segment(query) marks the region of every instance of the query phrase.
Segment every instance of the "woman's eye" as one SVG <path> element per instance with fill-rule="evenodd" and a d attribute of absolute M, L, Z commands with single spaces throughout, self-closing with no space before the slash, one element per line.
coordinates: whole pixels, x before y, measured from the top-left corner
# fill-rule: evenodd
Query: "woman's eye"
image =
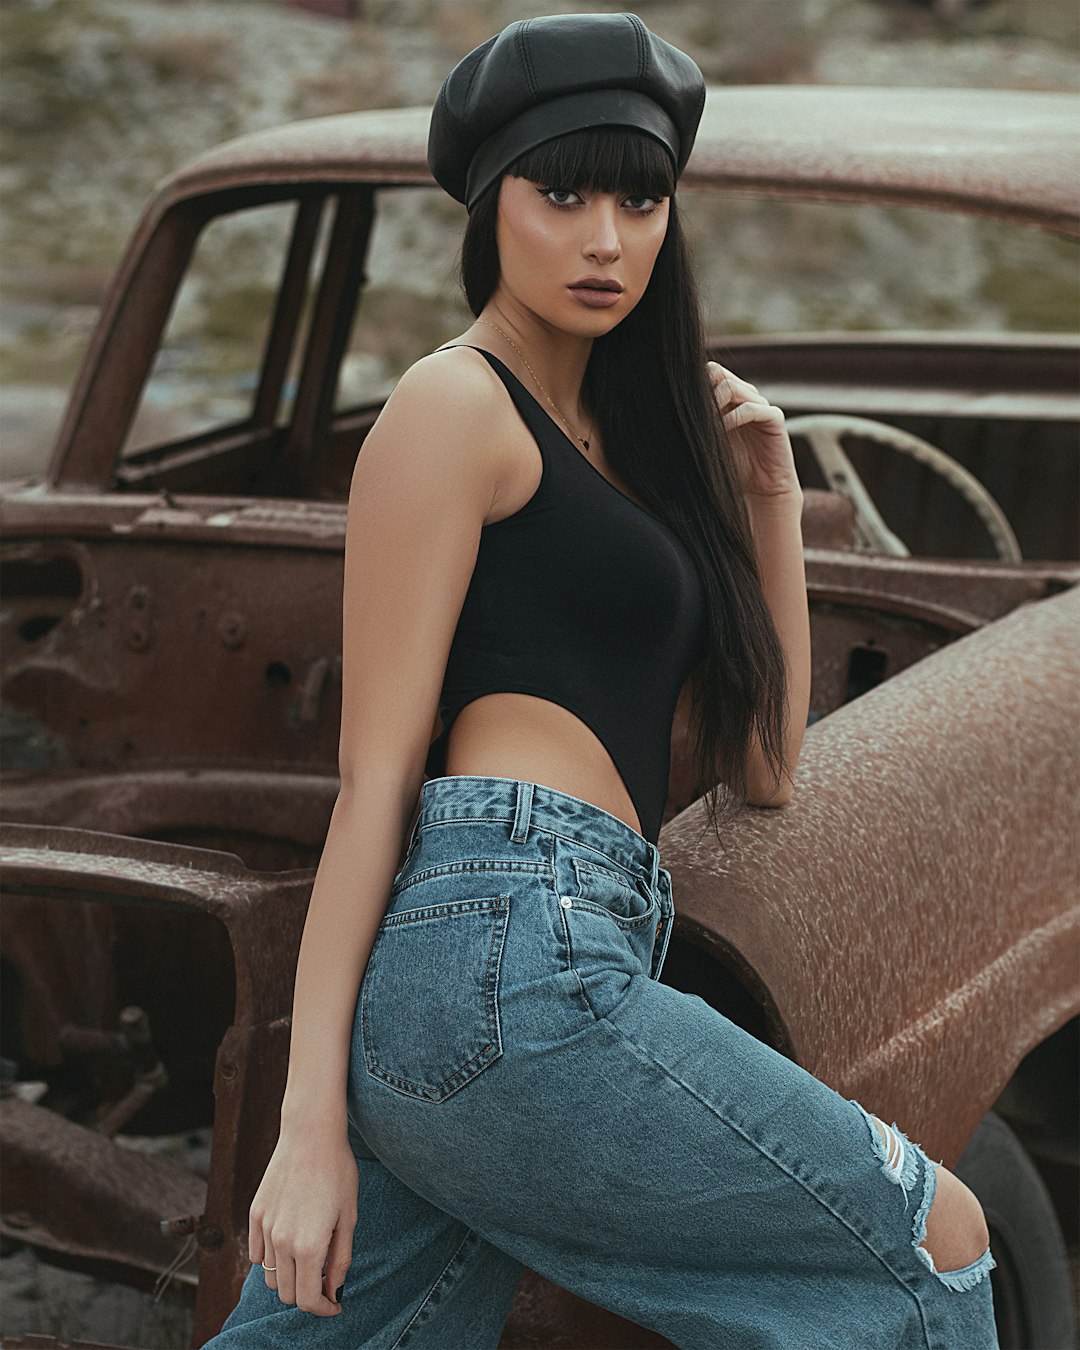
<path fill-rule="evenodd" d="M 555 201 L 551 200 L 551 194 L 566 196 L 574 196 L 578 195 L 569 189 L 547 188 L 542 188 L 539 193 L 548 200 L 549 204 L 557 208 L 566 208 L 572 203 Z"/>
<path fill-rule="evenodd" d="M 559 201 L 553 200 L 553 196 L 570 197 L 577 197 L 578 193 L 569 189 L 561 189 L 553 187 L 543 187 L 538 190 L 541 196 L 553 207 L 557 209 L 569 209 L 575 204 L 570 201 Z M 658 209 L 663 197 L 635 195 L 624 199 L 628 203 L 640 202 L 653 204 L 641 207 L 631 206 L 632 214 L 647 215 Z"/>

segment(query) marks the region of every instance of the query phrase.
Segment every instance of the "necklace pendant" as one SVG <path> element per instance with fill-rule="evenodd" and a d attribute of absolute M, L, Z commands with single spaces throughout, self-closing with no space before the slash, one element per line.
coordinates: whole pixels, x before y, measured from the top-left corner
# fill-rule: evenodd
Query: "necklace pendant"
<path fill-rule="evenodd" d="M 589 449 L 589 441 L 583 438 L 582 439 L 582 443 L 586 451 L 590 450 Z"/>

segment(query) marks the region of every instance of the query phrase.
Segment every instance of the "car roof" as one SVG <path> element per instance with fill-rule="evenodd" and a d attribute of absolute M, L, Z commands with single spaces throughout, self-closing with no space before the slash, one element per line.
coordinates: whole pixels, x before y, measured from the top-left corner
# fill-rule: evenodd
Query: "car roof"
<path fill-rule="evenodd" d="M 749 194 L 943 208 L 1015 220 L 1080 237 L 1080 137 L 1076 137 L 1080 97 L 1068 92 L 851 86 L 747 85 L 709 88 L 700 129 L 681 183 Z M 185 198 L 253 184 L 369 183 L 387 185 L 432 184 L 425 153 L 431 108 L 427 105 L 310 118 L 240 136 L 198 155 L 158 182 L 154 215 Z"/>

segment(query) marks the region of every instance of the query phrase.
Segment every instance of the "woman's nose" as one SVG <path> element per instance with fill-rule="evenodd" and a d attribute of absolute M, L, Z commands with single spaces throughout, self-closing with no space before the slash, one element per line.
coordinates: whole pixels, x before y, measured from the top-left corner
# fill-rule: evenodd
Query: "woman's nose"
<path fill-rule="evenodd" d="M 617 214 L 617 208 L 614 203 L 596 203 L 593 211 L 589 212 L 589 228 L 586 235 L 585 247 L 588 254 L 614 257 L 618 255 L 620 248 Z"/>

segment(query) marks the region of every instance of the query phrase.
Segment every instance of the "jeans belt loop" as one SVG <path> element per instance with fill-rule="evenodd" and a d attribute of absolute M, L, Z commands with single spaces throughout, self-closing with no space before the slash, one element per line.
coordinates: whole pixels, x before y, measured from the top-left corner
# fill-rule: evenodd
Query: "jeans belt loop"
<path fill-rule="evenodd" d="M 515 843 L 523 843 L 527 841 L 530 822 L 534 788 L 531 782 L 519 780 L 517 784 L 516 794 L 515 811 L 510 833 L 510 840 Z"/>

